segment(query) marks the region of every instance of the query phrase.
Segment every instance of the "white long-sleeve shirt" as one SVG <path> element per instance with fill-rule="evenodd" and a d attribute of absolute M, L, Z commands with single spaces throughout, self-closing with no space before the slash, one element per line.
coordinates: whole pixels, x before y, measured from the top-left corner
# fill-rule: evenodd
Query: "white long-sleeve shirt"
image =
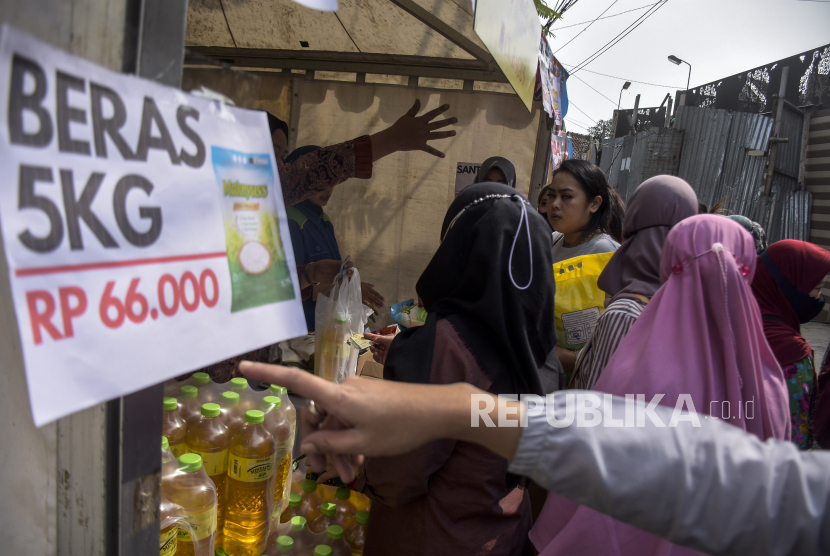
<path fill-rule="evenodd" d="M 830 554 L 830 452 L 799 452 L 791 442 L 772 440 L 763 442 L 749 433 L 699 413 L 699 428 L 683 421 L 676 427 L 657 427 L 647 418 L 644 427 L 577 427 L 575 423 L 559 429 L 549 425 L 544 412 L 540 415 L 530 415 L 509 471 L 530 477 L 544 488 L 679 545 L 718 555 L 809 555 Z M 590 393 L 570 390 L 554 393 L 553 417 L 564 420 L 566 395 L 584 396 Z M 616 419 L 625 414 L 626 399 L 614 397 L 610 405 Z M 658 406 L 652 410 L 666 424 L 670 423 L 673 408 Z M 607 406 L 596 410 L 606 416 Z"/>

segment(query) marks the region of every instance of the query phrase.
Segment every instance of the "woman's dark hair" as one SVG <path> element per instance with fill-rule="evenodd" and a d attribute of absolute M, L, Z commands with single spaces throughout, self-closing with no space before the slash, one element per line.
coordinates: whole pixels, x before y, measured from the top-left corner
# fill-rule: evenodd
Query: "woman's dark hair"
<path fill-rule="evenodd" d="M 270 133 L 272 135 L 278 129 L 284 132 L 286 139 L 288 136 L 288 126 L 286 122 L 276 117 L 272 114 L 266 111 L 268 120 Z"/>
<path fill-rule="evenodd" d="M 544 196 L 548 194 L 548 192 L 550 189 L 550 184 L 546 184 L 540 191 L 537 198 L 537 210 Z"/>
<path fill-rule="evenodd" d="M 582 233 L 582 237 L 590 237 L 599 230 L 607 234 L 619 243 L 623 242 L 622 234 L 625 216 L 625 204 L 617 192 L 609 184 L 603 171 L 596 165 L 590 162 L 581 160 L 565 160 L 554 173 L 566 172 L 575 178 L 590 201 L 597 196 L 601 196 L 602 202 L 597 212 L 592 215 L 588 224 Z"/>

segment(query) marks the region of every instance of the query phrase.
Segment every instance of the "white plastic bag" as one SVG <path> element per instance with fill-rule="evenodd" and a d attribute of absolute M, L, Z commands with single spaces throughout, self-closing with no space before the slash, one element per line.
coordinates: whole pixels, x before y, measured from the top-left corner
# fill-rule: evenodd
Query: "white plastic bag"
<path fill-rule="evenodd" d="M 349 345 L 348 340 L 351 336 L 362 333 L 372 309 L 363 305 L 360 276 L 357 268 L 352 268 L 350 275 L 346 271 L 327 294 L 320 293 L 317 298 L 315 313 L 315 375 L 340 383 L 348 376 L 353 376 L 356 371 L 358 352 Z"/>

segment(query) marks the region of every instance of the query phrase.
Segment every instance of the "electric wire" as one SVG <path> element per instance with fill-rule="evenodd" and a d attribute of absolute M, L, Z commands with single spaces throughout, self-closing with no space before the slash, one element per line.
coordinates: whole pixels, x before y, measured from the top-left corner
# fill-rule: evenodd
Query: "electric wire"
<path fill-rule="evenodd" d="M 632 32 L 657 11 L 668 3 L 668 0 L 664 0 L 651 8 L 620 33 L 599 49 L 568 72 L 572 75 L 581 69 L 594 61 L 609 50 Z"/>
<path fill-rule="evenodd" d="M 620 0 L 614 0 L 611 5 L 602 12 L 597 18 L 590 22 L 590 24 L 578 33 L 566 43 L 558 48 L 558 49 L 552 53 L 554 54 L 559 51 L 565 47 L 578 37 L 589 28 L 603 15 Z"/>

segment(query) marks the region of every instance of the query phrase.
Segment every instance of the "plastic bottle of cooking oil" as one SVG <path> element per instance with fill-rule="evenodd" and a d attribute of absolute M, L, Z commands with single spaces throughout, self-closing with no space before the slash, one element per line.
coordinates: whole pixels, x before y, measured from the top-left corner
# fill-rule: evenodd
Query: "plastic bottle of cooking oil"
<path fill-rule="evenodd" d="M 290 494 L 288 506 L 281 515 L 280 519 L 280 523 L 286 523 L 296 516 L 303 516 L 301 505 L 303 501 L 301 496 L 297 494 Z"/>
<path fill-rule="evenodd" d="M 292 556 L 298 554 L 294 549 L 294 542 L 292 537 L 285 535 L 277 537 L 275 545 L 277 554 L 285 556 Z"/>
<path fill-rule="evenodd" d="M 321 512 L 320 508 L 323 502 L 316 491 L 318 486 L 316 482 L 312 480 L 302 480 L 303 504 L 301 508 L 301 513 L 309 522 L 319 516 Z"/>
<path fill-rule="evenodd" d="M 285 387 L 271 384 L 270 389 L 270 394 L 279 397 L 281 401 L 281 409 L 285 415 L 291 426 L 291 432 L 292 442 L 295 437 L 296 427 L 296 410 L 288 395 L 287 389 Z"/>
<path fill-rule="evenodd" d="M 346 531 L 344 537 L 350 546 L 354 556 L 362 556 L 365 544 L 368 520 L 369 520 L 369 512 L 361 511 L 356 514 L 356 523 Z"/>
<path fill-rule="evenodd" d="M 242 409 L 238 392 L 227 391 L 222 393 L 220 400 L 221 421 L 227 428 L 232 436 L 245 424 L 245 413 Z"/>
<path fill-rule="evenodd" d="M 321 342 L 319 348 L 315 350 L 315 374 L 327 380 L 334 382 L 338 376 L 344 376 L 349 360 L 351 349 L 347 342 L 351 334 L 348 325 L 348 320 L 345 315 L 339 313 L 334 315 L 334 320 L 326 324 L 319 336 Z"/>
<path fill-rule="evenodd" d="M 358 510 L 355 507 L 350 501 L 351 494 L 351 490 L 345 487 L 337 488 L 336 494 L 337 504 L 337 519 L 339 524 L 346 530 L 350 528 L 355 522 L 355 516 Z"/>
<path fill-rule="evenodd" d="M 273 518 L 277 519 L 282 510 L 285 483 L 291 470 L 291 451 L 292 447 L 290 425 L 281 410 L 281 399 L 275 396 L 266 396 L 262 403 L 262 410 L 265 414 L 265 427 L 272 435 L 277 444 L 276 462 L 277 466 L 274 495 Z"/>
<path fill-rule="evenodd" d="M 186 385 L 181 387 L 178 400 L 179 404 L 179 411 L 181 416 L 188 425 L 197 420 L 201 417 L 201 405 L 198 398 L 198 387 L 191 385 Z"/>
<path fill-rule="evenodd" d="M 331 547 L 332 551 L 332 556 L 351 556 L 351 549 L 349 544 L 344 539 L 344 529 L 339 525 L 330 525 L 326 531 L 326 537 L 325 544 Z"/>
<path fill-rule="evenodd" d="M 166 436 L 162 436 L 162 464 L 164 464 L 174 460 L 175 458 L 172 453 L 169 446 L 169 441 Z"/>
<path fill-rule="evenodd" d="M 316 556 L 332 556 L 332 548 L 327 545 L 319 545 L 315 547 L 313 555 Z"/>
<path fill-rule="evenodd" d="M 174 520 L 176 511 L 172 503 L 168 500 L 166 496 L 162 495 L 160 506 L 160 518 L 161 522 L 160 539 L 160 551 L 159 556 L 175 556 L 177 549 L 177 526 Z"/>
<path fill-rule="evenodd" d="M 273 500 L 273 482 L 275 467 L 276 443 L 264 425 L 265 414 L 258 410 L 248 410 L 245 415 L 245 425 L 232 437 L 228 461 L 227 508 L 226 513 L 224 547 L 226 552 L 233 556 L 260 556 L 265 549 L 269 528 L 270 511 Z"/>
<path fill-rule="evenodd" d="M 257 398 L 256 394 L 249 386 L 247 379 L 241 377 L 237 377 L 230 380 L 227 384 L 229 391 L 238 393 L 240 397 L 240 404 L 245 412 L 251 409 L 259 409 L 259 401 Z"/>
<path fill-rule="evenodd" d="M 204 554 L 213 554 L 216 529 L 217 509 L 216 491 L 212 481 L 208 478 L 199 455 L 187 453 L 178 458 L 178 471 L 173 475 L 162 482 L 162 494 L 171 502 L 179 506 L 185 522 L 179 525 L 177 537 L 177 556 L 200 556 Z"/>
<path fill-rule="evenodd" d="M 186 452 L 185 441 L 187 429 L 187 425 L 181 416 L 176 398 L 167 397 L 163 399 L 163 412 L 162 435 L 167 438 L 169 447 L 172 454 L 175 459 Z"/>
<path fill-rule="evenodd" d="M 187 432 L 186 443 L 188 452 L 198 454 L 202 459 L 206 473 L 214 483 L 217 493 L 217 520 L 216 549 L 224 546 L 223 532 L 225 512 L 228 452 L 231 440 L 231 436 L 227 428 L 222 423 L 220 417 L 220 406 L 214 403 L 204 403 L 201 410 L 202 418 L 191 424 Z"/>
<path fill-rule="evenodd" d="M 320 506 L 321 514 L 314 518 L 309 524 L 309 529 L 315 533 L 323 533 L 327 530 L 329 526 L 337 524 L 337 504 L 329 502 L 325 502 Z"/>
<path fill-rule="evenodd" d="M 321 536 L 313 533 L 307 528 L 307 519 L 301 516 L 296 516 L 291 519 L 290 535 L 294 542 L 294 549 L 296 553 L 304 556 L 311 553 L 315 546 L 317 546 L 322 540 Z"/>
<path fill-rule="evenodd" d="M 190 384 L 198 388 L 198 396 L 200 404 L 209 403 L 216 403 L 221 393 L 219 385 L 213 382 L 208 374 L 204 372 L 195 372 L 190 379 Z"/>

